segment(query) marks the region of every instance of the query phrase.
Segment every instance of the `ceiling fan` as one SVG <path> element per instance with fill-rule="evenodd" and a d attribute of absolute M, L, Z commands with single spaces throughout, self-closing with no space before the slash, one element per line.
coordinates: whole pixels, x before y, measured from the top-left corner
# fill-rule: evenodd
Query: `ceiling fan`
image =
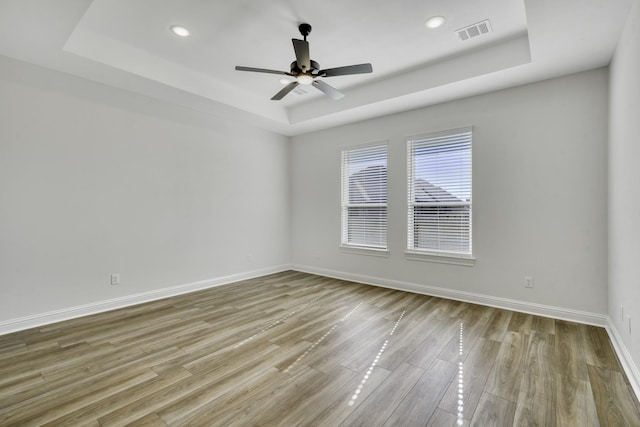
<path fill-rule="evenodd" d="M 271 98 L 271 100 L 280 100 L 299 85 L 312 85 L 336 101 L 345 95 L 319 78 L 368 73 L 372 73 L 372 65 L 369 63 L 339 67 L 326 69 L 321 69 L 318 63 L 310 59 L 309 48 L 309 44 L 306 40 L 311 31 L 312 26 L 306 23 L 301 23 L 298 28 L 305 40 L 292 39 L 296 60 L 291 63 L 289 72 L 274 70 L 241 66 L 236 66 L 235 70 L 286 75 L 295 77 L 295 80 L 291 82 Z"/>

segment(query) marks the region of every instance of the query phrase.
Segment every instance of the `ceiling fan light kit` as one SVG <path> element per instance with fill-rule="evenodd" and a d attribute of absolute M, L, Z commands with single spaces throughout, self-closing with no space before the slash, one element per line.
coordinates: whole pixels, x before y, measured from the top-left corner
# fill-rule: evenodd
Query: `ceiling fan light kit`
<path fill-rule="evenodd" d="M 289 72 L 251 67 L 237 66 L 234 68 L 239 71 L 243 71 L 264 73 L 286 75 L 296 78 L 271 98 L 273 100 L 280 100 L 299 85 L 312 85 L 331 98 L 336 100 L 345 96 L 332 86 L 319 79 L 330 77 L 347 75 L 371 73 L 373 68 L 370 63 L 361 64 L 325 69 L 321 69 L 318 63 L 310 59 L 309 44 L 306 40 L 311 31 L 312 27 L 307 23 L 301 23 L 298 28 L 304 40 L 296 39 L 292 39 L 296 60 L 291 63 Z"/>
<path fill-rule="evenodd" d="M 310 74 L 299 74 L 296 78 L 297 82 L 300 84 L 305 85 L 309 85 L 313 83 L 314 79 L 314 77 Z"/>

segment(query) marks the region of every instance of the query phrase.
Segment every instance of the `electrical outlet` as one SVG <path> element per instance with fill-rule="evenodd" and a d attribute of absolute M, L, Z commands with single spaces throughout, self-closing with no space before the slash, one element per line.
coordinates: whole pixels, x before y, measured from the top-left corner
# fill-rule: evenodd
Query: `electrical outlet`
<path fill-rule="evenodd" d="M 111 285 L 116 285 L 120 284 L 120 274 L 118 273 L 114 273 L 116 274 L 111 274 Z"/>
<path fill-rule="evenodd" d="M 253 260 L 253 255 L 252 253 L 248 253 L 246 257 L 247 262 L 252 262 Z"/>
<path fill-rule="evenodd" d="M 533 288 L 533 277 L 529 276 L 525 276 L 524 279 L 525 285 L 523 285 L 527 288 Z"/>

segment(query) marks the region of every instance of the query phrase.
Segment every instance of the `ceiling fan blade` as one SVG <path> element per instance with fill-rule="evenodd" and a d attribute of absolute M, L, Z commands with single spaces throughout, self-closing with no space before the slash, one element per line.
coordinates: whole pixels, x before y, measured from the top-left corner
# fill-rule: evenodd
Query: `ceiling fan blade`
<path fill-rule="evenodd" d="M 336 89 L 330 85 L 320 80 L 314 80 L 312 85 L 333 99 L 336 100 L 343 98 L 344 94 L 340 92 Z"/>
<path fill-rule="evenodd" d="M 372 66 L 369 62 L 364 64 L 353 65 L 320 70 L 318 73 L 319 76 L 325 77 L 329 77 L 347 75 L 357 74 L 372 73 Z"/>
<path fill-rule="evenodd" d="M 235 69 L 239 71 L 245 71 L 254 72 L 267 73 L 285 75 L 292 75 L 291 73 L 282 71 L 266 69 L 249 67 L 240 66 L 236 66 Z"/>
<path fill-rule="evenodd" d="M 293 44 L 296 57 L 296 61 L 298 66 L 302 71 L 306 72 L 310 71 L 311 67 L 309 48 L 309 44 L 306 40 L 292 39 Z"/>
<path fill-rule="evenodd" d="M 272 100 L 280 100 L 299 85 L 298 81 L 293 81 L 290 83 L 281 90 L 270 99 Z"/>

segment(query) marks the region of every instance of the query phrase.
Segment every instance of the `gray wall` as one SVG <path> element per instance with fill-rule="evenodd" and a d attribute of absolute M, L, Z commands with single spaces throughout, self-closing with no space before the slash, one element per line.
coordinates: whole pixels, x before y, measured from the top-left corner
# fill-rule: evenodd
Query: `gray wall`
<path fill-rule="evenodd" d="M 221 118 L 200 116 L 195 112 L 116 89 L 0 57 L 0 321 L 74 307 L 218 277 L 289 264 L 289 138 Z M 109 285 L 110 273 L 121 273 L 120 286 Z"/>
<path fill-rule="evenodd" d="M 5 58 L 0 66 L 0 285 L 0 322 L 207 279 L 288 265 L 397 281 L 607 315 L 607 254 L 606 183 L 608 71 L 600 69 L 300 136 L 290 139 L 220 117 L 201 116 L 196 112 Z M 469 125 L 474 127 L 474 267 L 406 260 L 406 136 Z M 389 142 L 389 256 L 382 258 L 340 251 L 340 149 L 375 141 Z M 110 286 L 107 280 L 113 271 L 122 274 L 122 285 Z M 534 276 L 534 289 L 524 289 L 524 275 Z"/>
<path fill-rule="evenodd" d="M 606 181 L 608 72 L 605 68 L 582 73 L 296 137 L 292 138 L 292 263 L 306 270 L 334 272 L 341 276 L 363 276 L 523 301 L 606 315 L 607 311 L 607 264 Z M 474 267 L 411 260 L 405 259 L 406 237 L 406 135 L 473 125 L 473 251 L 477 260 Z M 348 253 L 340 251 L 340 149 L 374 141 L 388 141 L 389 193 L 389 257 L 380 257 Z M 534 289 L 524 289 L 524 275 L 534 276 Z"/>
<path fill-rule="evenodd" d="M 636 365 L 636 382 L 640 381 L 640 373 L 637 369 L 640 364 L 640 164 L 640 140 L 638 128 L 640 117 L 640 1 L 635 0 L 630 14 L 611 64 L 609 156 L 609 200 L 608 204 L 609 232 L 609 314 L 614 326 Z M 632 327 L 629 333 L 628 316 L 631 317 Z M 623 305 L 625 313 L 620 313 Z"/>

